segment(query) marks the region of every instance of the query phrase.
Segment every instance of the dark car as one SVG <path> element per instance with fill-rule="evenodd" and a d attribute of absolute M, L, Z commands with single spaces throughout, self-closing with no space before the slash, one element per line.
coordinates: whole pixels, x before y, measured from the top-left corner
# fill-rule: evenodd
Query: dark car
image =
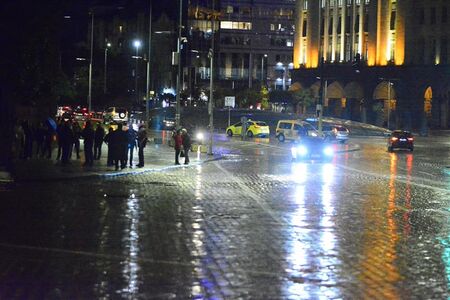
<path fill-rule="evenodd" d="M 307 136 L 300 140 L 300 142 L 291 148 L 292 160 L 294 161 L 317 160 L 326 161 L 330 161 L 334 155 L 334 151 L 332 145 L 325 139 L 321 137 L 313 137 Z"/>
<path fill-rule="evenodd" d="M 336 141 L 340 143 L 345 143 L 348 141 L 349 137 L 349 130 L 346 128 L 342 126 L 336 125 L 329 125 L 325 124 L 322 129 L 322 131 L 327 139 Z"/>
<path fill-rule="evenodd" d="M 414 147 L 414 140 L 413 136 L 410 132 L 406 131 L 398 130 L 394 130 L 391 134 L 388 139 L 387 146 L 388 151 L 391 152 L 395 149 L 407 149 L 411 151 L 413 151 Z"/>

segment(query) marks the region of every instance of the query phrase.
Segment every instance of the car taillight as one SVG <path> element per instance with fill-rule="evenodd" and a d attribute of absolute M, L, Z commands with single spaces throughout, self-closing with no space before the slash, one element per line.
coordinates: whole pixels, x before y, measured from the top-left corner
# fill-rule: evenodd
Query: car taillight
<path fill-rule="evenodd" d="M 408 139 L 408 141 L 412 142 L 414 139 L 415 138 L 410 137 L 406 139 Z"/>
<path fill-rule="evenodd" d="M 397 137 L 393 137 L 392 136 L 391 141 L 397 141 L 399 139 Z"/>

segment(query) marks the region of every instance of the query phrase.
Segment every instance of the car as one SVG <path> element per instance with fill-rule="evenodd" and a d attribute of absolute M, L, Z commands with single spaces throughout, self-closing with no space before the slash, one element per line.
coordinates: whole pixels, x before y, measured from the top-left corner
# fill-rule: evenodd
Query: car
<path fill-rule="evenodd" d="M 330 161 L 334 156 L 334 150 L 332 146 L 324 137 L 320 137 L 306 136 L 299 141 L 296 145 L 291 148 L 292 161 L 304 161 L 311 160 Z"/>
<path fill-rule="evenodd" d="M 318 131 L 309 123 L 304 121 L 298 120 L 279 120 L 277 124 L 276 131 L 276 137 L 279 142 L 283 142 L 287 140 L 298 141 L 302 137 L 306 136 L 319 137 L 320 135 Z"/>
<path fill-rule="evenodd" d="M 246 133 L 247 137 L 252 137 L 256 136 L 261 137 L 268 137 L 270 134 L 270 128 L 265 122 L 261 121 L 248 120 L 246 123 Z M 235 135 L 241 135 L 242 133 L 242 121 L 227 127 L 226 130 L 227 135 L 231 137 Z"/>
<path fill-rule="evenodd" d="M 387 144 L 387 150 L 390 152 L 394 151 L 394 149 L 407 149 L 411 151 L 415 150 L 414 149 L 414 138 L 412 134 L 410 132 L 401 130 L 396 130 L 391 133 L 391 134 L 388 139 Z"/>
<path fill-rule="evenodd" d="M 332 140 L 337 141 L 340 143 L 345 143 L 348 141 L 349 137 L 349 130 L 343 126 L 338 125 L 334 125 L 324 124 L 322 128 L 322 131 L 325 137 L 326 138 L 331 141 Z"/>
<path fill-rule="evenodd" d="M 103 120 L 105 124 L 114 122 L 117 123 L 124 123 L 128 122 L 128 112 L 125 108 L 115 107 L 110 107 L 104 111 L 103 116 Z"/>

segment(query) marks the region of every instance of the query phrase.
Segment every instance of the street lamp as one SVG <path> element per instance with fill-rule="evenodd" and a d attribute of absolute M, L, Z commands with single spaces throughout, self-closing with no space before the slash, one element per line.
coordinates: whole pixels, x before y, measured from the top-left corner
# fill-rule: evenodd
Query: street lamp
<path fill-rule="evenodd" d="M 135 40 L 133 43 L 133 44 L 136 49 L 136 55 L 135 60 L 136 58 L 135 76 L 135 87 L 136 101 L 136 105 L 139 101 L 138 84 L 138 64 L 139 58 L 138 53 L 139 49 L 141 46 L 141 41 L 139 40 Z"/>
<path fill-rule="evenodd" d="M 106 45 L 104 55 L 104 94 L 106 94 L 107 90 L 107 54 L 108 50 L 112 45 L 109 41 Z"/>

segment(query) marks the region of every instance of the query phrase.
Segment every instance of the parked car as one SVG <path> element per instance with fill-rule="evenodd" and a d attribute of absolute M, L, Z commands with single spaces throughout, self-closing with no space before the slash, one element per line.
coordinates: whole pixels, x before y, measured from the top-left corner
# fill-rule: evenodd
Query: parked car
<path fill-rule="evenodd" d="M 324 138 L 320 137 L 306 136 L 300 140 L 298 144 L 297 144 L 291 148 L 292 160 L 295 161 L 317 160 L 324 161 L 330 161 L 334 155 L 334 151 L 331 144 Z"/>
<path fill-rule="evenodd" d="M 255 136 L 264 137 L 268 137 L 270 134 L 270 128 L 265 122 L 261 121 L 248 120 L 246 123 L 246 135 L 251 138 L 251 137 Z M 242 122 L 238 122 L 238 123 L 232 125 L 226 128 L 226 132 L 228 136 L 239 135 L 243 134 L 242 133 Z"/>
<path fill-rule="evenodd" d="M 342 126 L 338 125 L 329 125 L 327 124 L 322 127 L 322 131 L 325 137 L 326 138 L 331 141 L 334 140 L 339 142 L 340 143 L 345 143 L 348 141 L 349 137 L 349 130 L 346 128 Z"/>
<path fill-rule="evenodd" d="M 104 111 L 103 115 L 103 119 L 104 123 L 109 123 L 113 122 L 118 123 L 124 123 L 128 122 L 128 112 L 125 108 L 115 107 L 111 107 Z"/>
<path fill-rule="evenodd" d="M 396 130 L 391 133 L 391 134 L 388 139 L 387 144 L 387 150 L 390 152 L 394 151 L 394 149 L 407 149 L 411 151 L 415 150 L 414 149 L 414 138 L 412 134 L 410 132 L 401 130 Z"/>
<path fill-rule="evenodd" d="M 280 142 L 284 142 L 285 140 L 298 141 L 301 137 L 310 136 L 316 137 L 320 136 L 319 132 L 310 124 L 307 122 L 299 120 L 279 120 L 276 129 L 276 137 Z"/>

